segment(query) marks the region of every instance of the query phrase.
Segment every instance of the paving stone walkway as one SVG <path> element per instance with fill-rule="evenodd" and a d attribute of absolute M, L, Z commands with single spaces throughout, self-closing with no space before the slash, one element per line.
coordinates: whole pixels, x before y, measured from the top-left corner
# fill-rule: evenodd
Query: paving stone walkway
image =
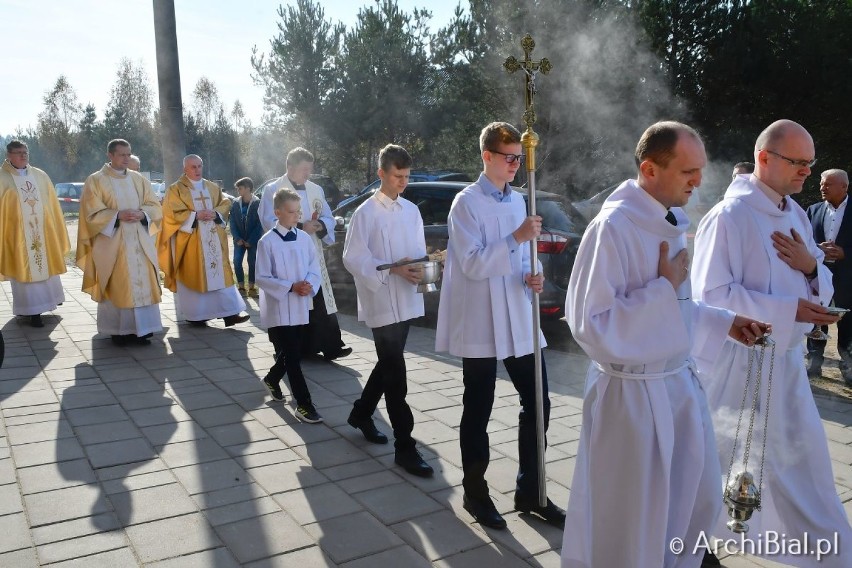
<path fill-rule="evenodd" d="M 272 362 L 271 344 L 255 324 L 224 329 L 220 320 L 204 330 L 176 324 L 172 294 L 166 292 L 161 308 L 166 332 L 147 347 L 118 347 L 96 333 L 96 305 L 80 291 L 82 274 L 73 268 L 63 278 L 67 301 L 52 315 L 45 315 L 45 328 L 35 329 L 12 318 L 10 285 L 3 282 L 0 312 L 7 355 L 0 373 L 0 567 L 235 567 L 479 567 L 558 566 L 562 532 L 511 509 L 517 461 L 517 395 L 508 380 L 499 381 L 490 428 L 492 456 L 488 477 L 498 509 L 507 517 L 508 531 L 489 531 L 473 523 L 461 506 L 461 468 L 458 439 L 462 392 L 460 360 L 434 352 L 434 330 L 413 327 L 408 341 L 409 401 L 415 416 L 415 436 L 436 474 L 431 480 L 412 477 L 393 464 L 393 445 L 373 446 L 345 422 L 351 406 L 376 361 L 369 331 L 349 315 L 339 318 L 354 354 L 334 364 L 313 360 L 303 364 L 314 401 L 325 422 L 315 426 L 296 421 L 290 403 L 272 402 L 259 381 Z M 549 496 L 562 507 L 567 503 L 581 421 L 582 387 L 587 360 L 579 355 L 546 352 L 552 404 L 547 471 Z M 833 459 L 837 489 L 852 515 L 852 405 L 818 396 Z M 729 568 L 775 565 L 733 555 L 723 561 Z M 252 324 L 258 323 L 257 302 L 249 300 Z M 390 433 L 383 407 L 379 427 Z"/>

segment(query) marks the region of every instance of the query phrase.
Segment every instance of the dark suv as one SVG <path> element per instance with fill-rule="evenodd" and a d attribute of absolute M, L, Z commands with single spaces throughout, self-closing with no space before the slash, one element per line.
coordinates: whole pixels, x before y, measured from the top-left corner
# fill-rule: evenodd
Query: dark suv
<path fill-rule="evenodd" d="M 469 182 L 473 181 L 468 174 L 441 170 L 415 170 L 410 173 L 409 179 L 409 183 L 433 181 L 460 182 Z M 360 196 L 366 194 L 372 195 L 373 191 L 380 185 L 381 179 L 376 179 L 353 195 L 340 201 L 339 206 L 345 205 L 353 201 Z"/>
<path fill-rule="evenodd" d="M 538 190 L 536 194 L 537 213 L 543 218 L 543 229 L 538 244 L 538 251 L 545 279 L 545 287 L 540 297 L 540 310 L 543 318 L 560 318 L 563 314 L 566 291 L 577 250 L 586 223 L 566 199 L 558 195 Z M 407 186 L 402 196 L 417 205 L 423 219 L 427 252 L 446 249 L 448 238 L 447 218 L 455 195 L 470 184 L 461 182 L 414 182 Z M 354 280 L 342 263 L 342 253 L 348 225 L 355 210 L 375 193 L 376 187 L 339 206 L 333 213 L 337 222 L 335 230 L 335 243 L 325 248 L 325 256 L 331 282 L 338 300 L 354 303 L 355 293 Z M 436 317 L 439 293 L 426 294 L 426 313 L 429 318 Z M 515 189 L 523 193 L 526 201 L 526 189 Z"/>

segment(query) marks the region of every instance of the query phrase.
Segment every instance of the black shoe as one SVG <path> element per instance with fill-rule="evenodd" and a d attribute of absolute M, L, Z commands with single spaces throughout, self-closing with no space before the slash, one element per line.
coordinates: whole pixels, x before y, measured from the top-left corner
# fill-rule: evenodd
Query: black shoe
<path fill-rule="evenodd" d="M 372 418 L 368 417 L 367 419 L 358 421 L 354 417 L 352 413 L 346 422 L 351 426 L 362 431 L 365 438 L 370 442 L 377 444 L 387 444 L 388 440 L 387 436 L 377 429 Z"/>
<path fill-rule="evenodd" d="M 236 314 L 222 318 L 226 327 L 230 327 L 248 321 L 251 317 L 247 314 L 243 315 Z"/>
<path fill-rule="evenodd" d="M 316 410 L 312 403 L 305 405 L 298 405 L 295 410 L 295 416 L 300 420 L 307 423 L 319 423 L 323 421 L 323 419 Z"/>
<path fill-rule="evenodd" d="M 279 401 L 283 401 L 284 397 L 283 393 L 280 387 L 280 382 L 274 382 L 264 379 L 263 382 L 269 391 L 273 399 Z"/>
<path fill-rule="evenodd" d="M 153 335 L 154 334 L 150 333 L 142 336 L 131 335 L 132 341 L 136 345 L 140 345 L 144 346 L 152 344 L 150 340 Z"/>
<path fill-rule="evenodd" d="M 516 492 L 514 501 L 515 507 L 518 512 L 529 514 L 534 513 L 544 519 L 546 523 L 561 529 L 564 529 L 566 514 L 563 510 L 557 507 L 549 498 L 545 507 L 540 506 L 536 500 L 528 500 L 523 498 L 519 498 Z"/>
<path fill-rule="evenodd" d="M 470 499 L 466 493 L 463 497 L 463 508 L 473 516 L 475 520 L 483 526 L 496 529 L 505 529 L 508 524 L 506 522 L 496 509 L 489 496 L 484 500 Z"/>
<path fill-rule="evenodd" d="M 112 343 L 118 346 L 122 346 L 126 345 L 127 341 L 127 336 L 125 335 L 112 335 L 111 338 Z"/>
<path fill-rule="evenodd" d="M 30 316 L 30 325 L 35 328 L 39 328 L 44 327 L 44 324 L 42 318 L 40 314 L 36 314 L 38 315 L 34 315 Z"/>
<path fill-rule="evenodd" d="M 207 320 L 187 320 L 188 324 L 193 327 L 207 327 Z"/>
<path fill-rule="evenodd" d="M 420 477 L 431 477 L 434 472 L 433 468 L 425 461 L 415 447 L 401 452 L 396 452 L 394 462 L 411 474 Z"/>
<path fill-rule="evenodd" d="M 323 357 L 328 361 L 332 361 L 341 358 L 345 357 L 351 354 L 353 351 L 351 347 L 343 347 L 338 351 L 334 353 L 330 354 L 326 354 L 324 353 Z"/>
<path fill-rule="evenodd" d="M 705 550 L 704 557 L 700 568 L 705 568 L 716 567 L 721 566 L 721 563 L 717 556 L 712 552 L 708 550 Z"/>

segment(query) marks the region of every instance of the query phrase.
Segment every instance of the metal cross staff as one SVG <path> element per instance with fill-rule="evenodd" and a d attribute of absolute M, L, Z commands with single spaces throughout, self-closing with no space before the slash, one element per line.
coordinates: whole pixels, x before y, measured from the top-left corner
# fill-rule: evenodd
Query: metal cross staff
<path fill-rule="evenodd" d="M 508 57 L 504 63 L 504 67 L 510 74 L 520 69 L 525 72 L 525 111 L 522 118 L 528 127 L 520 139 L 525 152 L 529 184 L 529 215 L 536 215 L 536 197 L 535 192 L 536 184 L 535 149 L 539 142 L 539 136 L 533 131 L 532 127 L 536 120 L 534 105 L 534 97 L 537 92 L 535 78 L 537 73 L 548 74 L 553 67 L 546 57 L 536 61 L 531 60 L 531 53 L 535 47 L 535 43 L 530 34 L 526 34 L 520 43 L 524 52 L 524 61 L 519 61 L 513 56 Z M 545 436 L 544 413 L 544 396 L 542 374 L 542 362 L 539 333 L 540 323 L 539 298 L 538 294 L 533 294 L 532 308 L 533 324 L 532 329 L 535 370 L 536 424 L 538 459 L 538 475 L 539 505 L 545 507 L 547 503 L 545 473 Z M 536 276 L 538 270 L 538 261 L 537 238 L 530 241 L 531 273 Z"/>

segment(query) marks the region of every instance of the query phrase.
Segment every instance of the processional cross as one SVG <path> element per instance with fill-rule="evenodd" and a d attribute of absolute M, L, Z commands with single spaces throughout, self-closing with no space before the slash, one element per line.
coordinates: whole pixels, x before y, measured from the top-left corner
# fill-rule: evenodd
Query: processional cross
<path fill-rule="evenodd" d="M 534 107 L 534 97 L 537 92 L 536 81 L 536 76 L 539 71 L 546 76 L 553 69 L 550 62 L 547 58 L 543 58 L 537 61 L 532 60 L 531 54 L 535 47 L 535 43 L 530 34 L 526 34 L 522 40 L 521 45 L 524 52 L 524 61 L 519 61 L 515 56 L 509 56 L 503 64 L 504 68 L 511 74 L 519 70 L 523 70 L 526 76 L 525 85 L 525 111 L 523 115 L 523 119 L 528 128 L 527 132 L 532 132 L 532 126 L 536 121 L 536 117 Z M 529 156 L 527 159 L 529 164 Z"/>
<path fill-rule="evenodd" d="M 530 34 L 526 34 L 520 43 L 524 52 L 524 60 L 520 61 L 512 55 L 504 61 L 504 68 L 511 74 L 518 70 L 525 71 L 525 108 L 523 119 L 527 127 L 521 138 L 521 143 L 524 149 L 529 183 L 529 215 L 536 215 L 535 174 L 535 150 L 540 138 L 531 128 L 536 121 L 534 106 L 534 97 L 537 92 L 535 79 L 539 71 L 546 76 L 553 68 L 547 57 L 536 61 L 532 60 L 531 53 L 535 47 L 535 43 Z M 545 483 L 545 441 L 543 376 L 540 343 L 540 319 L 539 296 L 534 292 L 532 306 L 533 327 L 532 331 L 535 374 L 536 429 L 538 459 L 538 504 L 543 507 L 547 506 L 547 497 Z M 533 239 L 530 243 L 531 271 L 533 275 L 538 273 L 537 239 Z"/>

